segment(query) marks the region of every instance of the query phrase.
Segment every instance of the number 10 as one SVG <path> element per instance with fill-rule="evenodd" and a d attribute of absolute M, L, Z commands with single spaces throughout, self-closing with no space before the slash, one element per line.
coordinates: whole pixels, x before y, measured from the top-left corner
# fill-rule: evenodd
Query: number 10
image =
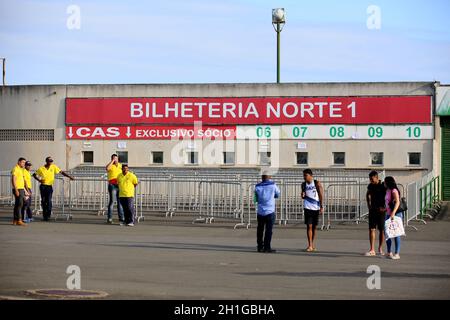
<path fill-rule="evenodd" d="M 414 127 L 414 130 L 412 127 L 408 127 L 406 130 L 409 138 L 413 137 L 418 138 L 421 136 L 421 128 L 419 127 Z"/>

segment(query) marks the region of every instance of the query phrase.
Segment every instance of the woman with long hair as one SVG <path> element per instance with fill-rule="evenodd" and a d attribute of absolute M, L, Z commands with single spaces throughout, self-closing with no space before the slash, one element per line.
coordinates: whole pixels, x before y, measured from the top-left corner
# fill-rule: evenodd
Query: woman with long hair
<path fill-rule="evenodd" d="M 386 220 L 391 219 L 393 220 L 395 216 L 399 217 L 403 220 L 403 212 L 399 212 L 400 202 L 400 192 L 397 185 L 395 180 L 391 175 L 385 178 L 384 182 L 386 189 L 385 203 L 386 209 Z M 392 243 L 392 239 L 386 239 L 387 248 L 387 252 L 386 257 L 396 260 L 400 259 L 400 248 L 401 242 L 400 237 L 394 237 L 395 246 L 395 250 L 393 255 L 391 249 Z"/>

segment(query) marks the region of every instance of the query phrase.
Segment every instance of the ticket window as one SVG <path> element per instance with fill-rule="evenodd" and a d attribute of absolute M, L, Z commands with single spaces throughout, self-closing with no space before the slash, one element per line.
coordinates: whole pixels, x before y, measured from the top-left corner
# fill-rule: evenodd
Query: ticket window
<path fill-rule="evenodd" d="M 345 164 L 345 152 L 333 152 L 333 165 L 340 166 L 344 166 Z"/>
<path fill-rule="evenodd" d="M 198 152 L 192 151 L 194 152 L 187 152 L 187 164 L 192 165 L 197 165 L 198 163 Z"/>
<path fill-rule="evenodd" d="M 126 151 L 117 151 L 116 155 L 117 153 L 119 160 L 120 163 L 128 163 L 128 152 Z"/>
<path fill-rule="evenodd" d="M 384 162 L 384 153 L 382 152 L 371 152 L 370 155 L 371 161 L 371 165 L 374 166 L 383 166 Z"/>
<path fill-rule="evenodd" d="M 420 166 L 421 164 L 421 153 L 419 152 L 412 152 L 408 153 L 408 165 L 411 166 Z"/>
<path fill-rule="evenodd" d="M 226 165 L 234 165 L 235 163 L 235 153 L 233 152 L 223 152 L 223 164 Z"/>
<path fill-rule="evenodd" d="M 308 164 L 308 152 L 296 152 L 296 164 L 302 166 L 307 166 Z"/>
<path fill-rule="evenodd" d="M 82 163 L 85 164 L 93 164 L 94 162 L 94 152 L 92 151 L 83 151 L 82 154 Z"/>
<path fill-rule="evenodd" d="M 164 162 L 163 152 L 161 151 L 153 151 L 151 154 L 151 163 L 153 164 L 162 165 Z"/>

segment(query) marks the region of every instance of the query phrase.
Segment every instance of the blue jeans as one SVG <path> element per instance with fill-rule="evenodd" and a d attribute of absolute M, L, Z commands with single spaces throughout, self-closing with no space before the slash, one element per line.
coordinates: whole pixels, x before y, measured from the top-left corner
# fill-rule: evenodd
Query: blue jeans
<path fill-rule="evenodd" d="M 32 204 L 32 196 L 30 195 L 28 199 L 29 200 L 24 200 L 24 205 L 21 210 L 22 220 L 29 219 L 33 218 L 32 213 L 32 208 L 31 210 Z"/>
<path fill-rule="evenodd" d="M 257 227 L 257 243 L 258 249 L 270 250 L 271 248 L 272 231 L 274 223 L 276 218 L 275 213 L 274 213 L 267 215 L 263 216 L 261 215 L 257 215 L 258 226 Z M 264 236 L 264 241 L 263 238 L 263 234 Z"/>
<path fill-rule="evenodd" d="M 395 254 L 399 254 L 400 253 L 401 243 L 401 237 L 395 237 L 394 239 L 393 237 L 395 244 Z M 387 248 L 387 252 L 391 254 L 392 239 L 387 239 L 386 242 Z M 400 218 L 403 219 L 403 213 L 401 212 L 397 212 L 395 215 L 395 216 Z M 386 220 L 390 219 L 390 215 L 386 215 Z"/>
<path fill-rule="evenodd" d="M 124 215 L 122 206 L 119 199 L 119 189 L 117 185 L 111 184 L 109 182 L 108 186 L 109 200 L 107 216 L 108 219 L 112 219 L 112 213 L 114 204 L 114 200 L 116 200 L 117 204 L 118 212 L 118 216 L 120 221 L 124 221 Z"/>

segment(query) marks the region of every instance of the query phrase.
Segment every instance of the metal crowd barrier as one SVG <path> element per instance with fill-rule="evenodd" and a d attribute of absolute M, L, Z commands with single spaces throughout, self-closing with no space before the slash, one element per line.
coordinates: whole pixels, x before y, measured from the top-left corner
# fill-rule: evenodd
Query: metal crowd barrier
<path fill-rule="evenodd" d="M 178 215 L 185 214 L 193 214 L 197 212 L 200 208 L 201 204 L 199 199 L 200 193 L 201 180 L 194 178 L 178 178 L 169 177 L 168 182 L 168 210 L 165 215 L 172 217 L 176 214 Z"/>
<path fill-rule="evenodd" d="M 206 179 L 182 179 L 169 177 L 168 179 L 154 178 L 141 178 L 136 191 L 137 221 L 144 220 L 146 213 L 153 212 L 163 213 L 167 217 L 172 217 L 175 215 L 186 215 L 195 217 L 192 223 L 199 222 L 211 223 L 215 220 L 238 220 L 243 218 L 242 213 L 243 203 L 242 198 L 241 183 L 234 181 L 218 181 Z"/>
<path fill-rule="evenodd" d="M 363 183 L 356 181 L 350 181 L 338 183 L 333 181 L 321 180 L 321 183 L 324 189 L 324 214 L 319 216 L 319 223 L 322 230 L 329 230 L 333 224 L 352 223 L 358 224 L 362 222 L 368 222 L 368 209 L 366 199 L 367 183 Z M 292 223 L 302 223 L 304 219 L 303 199 L 301 197 L 301 182 L 297 182 L 287 179 L 276 182 L 281 192 L 280 199 L 276 200 L 276 222 L 280 225 L 286 225 Z M 246 206 L 245 210 L 246 216 L 246 223 L 247 229 L 256 219 L 256 206 L 253 202 L 254 185 L 247 186 Z M 401 194 L 405 195 L 405 189 L 402 184 L 398 184 Z"/>
<path fill-rule="evenodd" d="M 359 217 L 350 213 L 345 212 L 345 217 L 343 209 L 350 209 L 357 212 L 360 204 L 352 200 L 352 206 L 348 205 L 344 206 L 342 204 L 343 199 L 349 199 L 348 196 L 352 194 L 358 194 L 342 188 L 339 192 L 330 192 L 334 186 L 345 186 L 350 189 L 351 181 L 344 184 L 328 184 L 327 181 L 321 181 L 324 191 L 324 197 L 325 207 L 324 214 L 319 216 L 319 222 L 322 230 L 330 230 L 331 221 L 350 222 L 357 222 Z M 304 219 L 304 213 L 303 200 L 301 197 L 301 182 L 289 180 L 281 180 L 276 182 L 280 190 L 280 198 L 276 200 L 276 223 L 280 225 L 285 225 L 293 223 L 303 223 Z M 257 217 L 256 205 L 253 200 L 254 189 L 255 185 L 249 185 L 247 189 L 246 205 L 246 216 L 247 214 L 246 224 L 247 228 L 252 225 L 252 221 L 256 221 Z"/>
<path fill-rule="evenodd" d="M 441 196 L 440 195 L 440 178 L 441 177 L 437 176 L 432 178 L 432 179 L 419 189 L 419 193 L 420 215 L 420 220 L 426 215 L 432 219 L 432 215 L 426 212 L 435 210 L 435 207 L 440 205 Z"/>
<path fill-rule="evenodd" d="M 434 176 L 434 172 L 431 172 L 426 175 L 417 181 L 410 183 L 406 186 L 407 192 L 406 196 L 408 208 L 405 218 L 405 226 L 418 230 L 416 226 L 412 225 L 412 222 L 419 222 L 426 225 L 426 221 L 424 219 L 425 212 L 423 209 L 424 204 L 423 202 L 425 194 L 424 188 L 426 192 L 426 186 L 435 179 Z M 435 190 L 433 195 L 436 195 L 439 199 L 440 192 L 439 183 L 437 190 Z"/>
<path fill-rule="evenodd" d="M 61 177 L 55 177 L 53 186 L 52 205 L 52 216 L 56 221 L 59 216 L 65 217 L 66 220 L 72 219 L 72 216 L 68 206 L 67 188 L 69 188 L 69 184 Z M 41 198 L 39 184 L 32 176 L 32 202 L 34 205 L 34 209 L 32 210 L 34 215 L 39 215 L 42 213 Z"/>
<path fill-rule="evenodd" d="M 144 212 L 165 212 L 166 217 L 172 214 L 170 200 L 169 202 L 170 196 L 169 194 L 170 190 L 169 182 L 167 179 L 159 178 L 139 178 L 139 183 L 136 190 L 135 200 L 136 210 L 136 217 L 138 222 L 145 219 Z"/>
<path fill-rule="evenodd" d="M 11 178 L 11 173 L 7 171 L 0 171 L 0 205 L 5 206 L 10 206 L 14 205 L 14 197 L 12 193 Z"/>
<path fill-rule="evenodd" d="M 149 214 L 160 214 L 168 218 L 178 215 L 192 217 L 194 222 L 211 223 L 216 220 L 233 221 L 236 227 L 249 227 L 256 219 L 256 209 L 253 201 L 254 185 L 260 181 L 260 170 L 255 169 L 223 170 L 216 169 L 198 170 L 181 169 L 177 170 L 161 169 L 141 170 L 132 168 L 140 180 L 135 195 L 136 216 L 138 223 Z M 314 170 L 315 176 L 323 185 L 325 196 L 325 211 L 321 219 L 321 228 L 328 231 L 333 223 L 358 223 L 367 221 L 368 211 L 366 203 L 367 171 L 338 171 Z M 77 178 L 73 182 L 61 177 L 55 179 L 53 199 L 55 219 L 62 215 L 71 220 L 73 212 L 92 212 L 96 214 L 105 214 L 109 200 L 106 176 L 102 170 L 75 170 L 71 172 Z M 281 196 L 276 202 L 277 223 L 283 225 L 303 222 L 303 201 L 301 197 L 302 170 L 279 170 L 274 179 L 281 191 Z M 405 215 L 405 225 L 409 226 L 412 221 L 423 222 L 420 207 L 419 190 L 434 177 L 431 173 L 418 181 L 409 184 L 405 187 L 400 185 L 402 196 L 407 197 L 408 209 Z M 0 172 L 0 206 L 12 206 L 14 202 L 11 190 L 10 171 Z M 39 189 L 37 181 L 33 180 L 34 202 L 35 215 L 41 213 Z M 384 177 L 384 172 L 380 172 L 380 178 Z"/>
<path fill-rule="evenodd" d="M 368 183 L 349 183 L 347 184 L 332 184 L 328 186 L 325 195 L 325 214 L 327 222 L 323 221 L 322 228 L 329 230 L 331 226 L 331 222 L 338 223 L 346 223 L 348 222 L 357 224 L 361 222 L 368 222 L 369 209 L 367 205 L 366 196 Z M 402 184 L 398 184 L 399 189 L 402 197 L 407 197 L 407 190 Z M 406 215 L 404 215 L 405 224 L 406 222 Z"/>
<path fill-rule="evenodd" d="M 210 223 L 214 220 L 219 218 L 236 221 L 236 226 L 250 226 L 252 221 L 256 218 L 256 212 L 252 202 L 253 198 L 251 189 L 259 182 L 260 176 L 256 170 L 224 171 L 212 170 L 202 173 L 185 170 L 177 170 L 166 176 L 169 171 L 165 171 L 161 174 L 138 176 L 140 182 L 136 191 L 136 216 L 138 222 L 144 219 L 146 213 L 163 213 L 167 217 L 172 217 L 176 214 L 181 214 L 197 216 L 195 222 L 202 221 Z M 108 198 L 107 182 L 104 174 L 95 176 L 90 172 L 71 172 L 76 176 L 76 180 L 67 182 L 63 192 L 55 192 L 55 205 L 60 204 L 65 209 L 69 209 L 69 219 L 72 211 L 92 211 L 97 214 L 104 214 L 107 209 Z M 274 177 L 281 190 L 281 197 L 277 202 L 277 220 L 278 224 L 297 223 L 303 219 L 303 201 L 300 196 L 302 180 L 301 170 L 285 171 Z M 317 170 L 316 178 L 320 180 L 326 189 L 327 183 L 349 183 L 349 179 L 366 180 L 367 178 L 357 174 L 332 173 L 322 177 Z M 248 204 L 247 210 L 255 214 L 246 216 L 248 221 L 244 222 L 244 203 Z M 36 209 L 40 207 L 40 201 L 35 196 Z M 9 191 L 8 202 L 12 202 L 12 196 Z M 57 179 L 58 183 L 64 183 L 62 179 Z M 59 195 L 65 195 L 63 201 Z M 55 182 L 55 189 L 59 188 Z"/>
<path fill-rule="evenodd" d="M 220 219 L 222 220 L 229 219 L 237 221 L 234 227 L 235 229 L 240 226 L 245 226 L 243 211 L 244 205 L 242 184 L 239 182 L 223 181 L 205 180 L 199 182 L 198 189 L 198 217 L 192 222 L 200 222 L 211 223 L 215 220 Z"/>
<path fill-rule="evenodd" d="M 109 200 L 107 181 L 106 176 L 96 177 L 92 177 L 77 175 L 73 181 L 70 181 L 68 191 L 68 206 L 71 212 L 74 211 L 92 211 L 99 215 L 104 215 L 106 211 Z"/>

